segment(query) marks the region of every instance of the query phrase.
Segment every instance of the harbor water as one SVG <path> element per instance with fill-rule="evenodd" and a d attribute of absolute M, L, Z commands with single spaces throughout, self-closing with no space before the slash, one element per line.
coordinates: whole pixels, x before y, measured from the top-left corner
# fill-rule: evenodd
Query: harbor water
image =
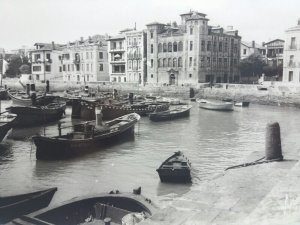
<path fill-rule="evenodd" d="M 6 139 L 0 145 L 0 195 L 3 196 L 34 191 L 51 187 L 59 187 L 51 203 L 57 203 L 78 196 L 96 193 L 107 192 L 112 190 L 129 191 L 140 186 L 144 195 L 156 201 L 159 205 L 163 205 L 173 198 L 182 197 L 190 190 L 200 186 L 204 182 L 212 179 L 217 175 L 223 172 L 225 168 L 243 162 L 244 158 L 254 151 L 260 151 L 264 157 L 265 145 L 265 132 L 266 124 L 271 121 L 278 121 L 281 127 L 283 156 L 291 158 L 299 151 L 300 141 L 298 135 L 300 131 L 299 109 L 295 108 L 256 105 L 252 104 L 249 108 L 237 108 L 232 112 L 219 112 L 200 109 L 196 103 L 191 103 L 193 106 L 190 117 L 166 122 L 152 122 L 146 117 L 142 117 L 140 121 L 135 128 L 135 139 L 124 142 L 74 159 L 53 161 L 41 161 L 35 159 L 35 146 L 31 139 L 34 134 L 58 135 L 57 122 L 38 127 L 13 129 Z M 190 159 L 193 169 L 193 184 L 167 184 L 161 183 L 156 170 L 162 162 L 174 152 L 181 150 Z M 66 126 L 77 122 L 71 120 L 71 108 L 67 108 L 65 117 L 61 120 Z M 2 101 L 2 110 L 11 105 L 11 101 Z"/>

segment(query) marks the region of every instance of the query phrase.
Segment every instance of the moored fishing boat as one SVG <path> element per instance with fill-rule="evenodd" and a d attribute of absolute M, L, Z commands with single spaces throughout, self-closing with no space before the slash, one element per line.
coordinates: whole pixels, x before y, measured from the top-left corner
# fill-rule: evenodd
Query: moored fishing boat
<path fill-rule="evenodd" d="M 134 113 L 126 115 L 104 123 L 102 123 L 101 119 L 102 115 L 98 113 L 96 115 L 96 121 L 90 121 L 72 126 L 73 131 L 63 135 L 61 133 L 62 128 L 71 128 L 69 127 L 59 127 L 59 135 L 50 137 L 44 136 L 34 136 L 33 140 L 36 146 L 36 159 L 43 159 L 47 160 L 52 159 L 61 159 L 73 157 L 84 154 L 88 152 L 97 150 L 106 144 L 116 143 L 117 141 L 121 140 L 125 137 L 127 138 L 134 135 L 134 126 L 140 118 L 139 114 Z"/>
<path fill-rule="evenodd" d="M 0 117 L 0 142 L 4 139 L 10 129 L 11 129 L 16 118 L 16 116 L 15 114 L 11 114 L 7 113 L 8 114 L 2 114 Z"/>
<path fill-rule="evenodd" d="M 32 99 L 29 95 L 24 92 L 16 92 L 9 90 L 8 89 L 7 93 L 10 98 L 11 98 L 14 105 L 28 106 L 32 105 Z M 53 102 L 54 99 L 58 97 L 51 95 L 53 94 L 49 94 L 39 95 L 39 93 L 36 97 L 36 104 L 41 105 L 46 105 Z"/>
<path fill-rule="evenodd" d="M 191 182 L 191 164 L 187 158 L 185 157 L 181 151 L 177 151 L 179 152 L 176 152 L 162 163 L 160 167 L 157 169 L 161 182 Z"/>
<path fill-rule="evenodd" d="M 145 116 L 152 112 L 156 111 L 154 110 L 160 111 L 164 111 L 169 109 L 169 104 L 146 103 L 140 103 L 138 104 L 125 104 L 120 106 L 118 105 L 113 105 L 105 104 L 101 105 L 104 120 L 110 120 L 127 114 L 132 113 L 136 113 L 140 115 L 141 116 Z"/>
<path fill-rule="evenodd" d="M 232 111 L 233 109 L 233 103 L 231 102 L 215 101 L 211 101 L 204 99 L 197 99 L 197 101 L 199 105 L 200 108 L 211 110 L 222 111 Z"/>
<path fill-rule="evenodd" d="M 121 193 L 118 191 L 112 191 L 106 195 L 106 193 L 74 198 L 68 201 L 34 212 L 30 214 L 11 221 L 11 225 L 16 224 L 23 225 L 27 224 L 36 225 L 46 224 L 57 225 L 92 224 L 99 224 L 134 225 L 152 216 L 156 212 L 157 208 L 150 200 L 138 194 L 128 193 Z"/>
<path fill-rule="evenodd" d="M 57 190 L 57 188 L 50 188 L 50 189 L 24 194 L 12 196 L 2 197 L 0 197 L 0 224 L 5 223 L 10 221 L 13 219 L 23 215 L 31 213 L 42 208 L 47 207 L 52 199 L 53 196 Z"/>
<path fill-rule="evenodd" d="M 10 112 L 17 115 L 17 117 L 14 123 L 14 126 L 27 126 L 46 123 L 60 119 L 65 112 L 66 104 L 67 103 L 51 103 L 45 106 L 12 106 L 6 109 Z"/>
<path fill-rule="evenodd" d="M 149 114 L 149 119 L 153 121 L 160 121 L 171 120 L 184 117 L 188 117 L 190 113 L 190 109 L 193 107 L 189 105 L 184 105 L 184 106 L 173 108 L 175 109 L 170 109 L 165 111 L 157 112 L 153 112 Z"/>

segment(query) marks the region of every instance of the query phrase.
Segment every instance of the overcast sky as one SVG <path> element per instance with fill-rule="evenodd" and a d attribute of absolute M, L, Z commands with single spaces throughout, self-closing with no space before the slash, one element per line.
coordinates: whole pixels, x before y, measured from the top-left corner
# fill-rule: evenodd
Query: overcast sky
<path fill-rule="evenodd" d="M 145 24 L 155 21 L 166 23 L 172 21 L 180 22 L 179 14 L 187 12 L 191 9 L 207 14 L 210 25 L 219 25 L 225 27 L 231 25 L 238 30 L 244 41 L 250 41 L 254 40 L 259 43 L 268 41 L 278 38 L 284 38 L 284 31 L 288 28 L 297 25 L 297 21 L 300 16 L 300 0 L 243 0 L 0 0 L 0 48 L 11 49 L 17 49 L 24 45 L 31 46 L 36 42 L 47 42 L 64 43 L 79 39 L 81 36 L 86 37 L 96 34 L 104 34 L 115 35 L 121 30 L 128 27 L 134 27 L 134 23 L 136 22 L 138 30 L 145 29 Z"/>

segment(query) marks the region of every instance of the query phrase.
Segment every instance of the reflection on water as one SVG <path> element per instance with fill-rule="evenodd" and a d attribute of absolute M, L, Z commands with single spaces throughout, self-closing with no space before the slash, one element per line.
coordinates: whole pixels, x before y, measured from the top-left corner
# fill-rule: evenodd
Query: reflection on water
<path fill-rule="evenodd" d="M 35 157 L 35 147 L 29 137 L 36 134 L 58 135 L 57 123 L 52 123 L 42 127 L 14 129 L 6 141 L 0 144 L 0 194 L 6 195 L 31 191 L 48 187 L 57 186 L 58 190 L 53 199 L 54 203 L 84 194 L 107 192 L 114 189 L 128 191 L 141 186 L 144 194 L 150 197 L 166 200 L 172 197 L 183 197 L 190 189 L 198 187 L 206 180 L 211 179 L 217 174 L 223 172 L 224 168 L 241 163 L 245 157 L 254 151 L 261 151 L 264 156 L 264 144 L 265 126 L 270 121 L 277 121 L 281 124 L 283 153 L 291 159 L 293 154 L 298 154 L 300 147 L 300 141 L 298 137 L 300 123 L 297 116 L 299 109 L 252 105 L 248 108 L 237 108 L 234 112 L 224 113 L 200 109 L 193 103 L 190 118 L 183 118 L 175 121 L 157 122 L 152 122 L 144 116 L 135 129 L 135 140 L 123 142 L 80 157 L 68 160 L 48 161 L 37 161 Z M 192 163 L 193 171 L 193 184 L 167 184 L 161 183 L 156 170 L 165 159 L 178 150 L 182 150 Z M 67 116 L 61 120 L 64 126 L 79 122 L 70 119 L 71 109 L 67 108 Z"/>

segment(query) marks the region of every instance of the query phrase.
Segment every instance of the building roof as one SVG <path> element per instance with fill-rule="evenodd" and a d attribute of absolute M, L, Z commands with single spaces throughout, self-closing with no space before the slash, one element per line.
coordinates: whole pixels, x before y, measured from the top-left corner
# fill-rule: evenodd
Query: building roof
<path fill-rule="evenodd" d="M 270 44 L 277 41 L 282 42 L 286 42 L 284 40 L 280 39 L 275 39 L 273 40 L 266 43 L 265 42 L 263 46 Z"/>
<path fill-rule="evenodd" d="M 154 21 L 154 22 L 147 24 L 146 25 L 146 26 L 159 25 L 165 25 L 165 24 L 158 22 Z"/>
<path fill-rule="evenodd" d="M 35 43 L 34 46 L 39 46 L 39 48 L 37 49 L 31 50 L 33 51 L 48 50 L 62 50 L 62 48 L 66 45 L 51 43 Z"/>
<path fill-rule="evenodd" d="M 118 34 L 120 35 L 113 36 L 107 39 L 108 41 L 111 40 L 118 40 L 125 39 L 125 35 L 123 34 Z"/>
<path fill-rule="evenodd" d="M 184 13 L 179 15 L 181 16 L 190 15 L 195 14 L 193 15 L 198 15 L 202 17 L 205 17 L 206 15 L 207 14 L 197 12 L 197 11 L 190 10 L 190 12 Z"/>
<path fill-rule="evenodd" d="M 253 42 L 249 42 L 241 41 L 241 44 L 249 48 L 253 48 Z M 254 45 L 255 45 L 254 48 L 260 49 L 264 49 L 266 48 L 260 45 L 255 42 Z"/>

